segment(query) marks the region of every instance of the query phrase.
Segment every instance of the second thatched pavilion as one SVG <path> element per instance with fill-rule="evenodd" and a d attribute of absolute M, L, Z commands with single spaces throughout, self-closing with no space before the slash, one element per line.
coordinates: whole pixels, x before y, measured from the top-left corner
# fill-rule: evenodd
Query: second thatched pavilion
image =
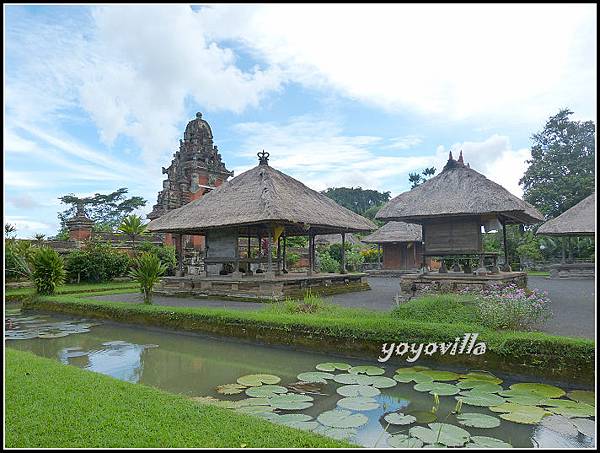
<path fill-rule="evenodd" d="M 421 225 L 424 244 L 423 257 L 442 257 L 442 264 L 438 273 L 429 275 L 425 272 L 410 282 L 404 277 L 405 287 L 409 284 L 414 288 L 415 281 L 451 289 L 467 285 L 485 285 L 491 281 L 515 281 L 521 285 L 526 284 L 526 273 L 511 272 L 506 244 L 506 224 L 533 224 L 543 221 L 543 216 L 534 207 L 513 195 L 497 183 L 493 182 L 464 163 L 462 151 L 458 160 L 454 160 L 451 152 L 448 162 L 440 173 L 413 189 L 403 193 L 389 201 L 377 214 L 376 218 L 389 221 L 402 221 Z M 495 255 L 483 253 L 482 228 L 489 231 L 502 229 L 504 234 L 504 265 L 501 273 L 495 262 Z M 468 264 L 459 273 L 447 270 L 443 259 L 447 258 L 474 257 L 478 259 L 478 267 L 474 272 Z M 490 266 L 485 265 L 486 254 L 493 260 Z"/>
<path fill-rule="evenodd" d="M 329 198 L 309 188 L 297 180 L 271 167 L 268 162 L 269 153 L 258 153 L 259 165 L 239 175 L 201 198 L 169 212 L 149 223 L 148 230 L 157 233 L 171 233 L 175 239 L 179 260 L 177 277 L 164 277 L 159 292 L 180 292 L 237 297 L 281 298 L 313 287 L 340 287 L 337 289 L 368 289 L 364 274 L 346 274 L 343 255 L 341 274 L 318 274 L 315 259 L 315 235 L 340 234 L 343 243 L 347 233 L 372 231 L 378 228 L 371 221 L 339 205 Z M 203 235 L 206 242 L 202 274 L 193 275 L 185 271 L 181 258 L 181 235 Z M 285 267 L 286 257 L 286 239 L 291 236 L 306 236 L 309 240 L 309 264 L 307 273 L 288 273 Z"/>

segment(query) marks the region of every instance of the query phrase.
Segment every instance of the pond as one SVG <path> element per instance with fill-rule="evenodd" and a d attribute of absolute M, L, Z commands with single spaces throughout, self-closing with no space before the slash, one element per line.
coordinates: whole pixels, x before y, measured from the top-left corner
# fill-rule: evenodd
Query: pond
<path fill-rule="evenodd" d="M 591 447 L 595 445 L 594 396 L 592 392 L 579 391 L 565 395 L 553 386 L 543 385 L 509 387 L 516 382 L 505 375 L 476 372 L 468 376 L 466 369 L 443 370 L 430 363 L 432 369 L 403 367 L 379 364 L 375 358 L 370 361 L 225 339 L 128 325 L 32 312 L 11 308 L 5 311 L 12 324 L 6 331 L 6 345 L 133 383 L 140 383 L 190 397 L 208 397 L 236 403 L 230 405 L 243 412 L 249 412 L 282 423 L 340 438 L 368 447 L 417 446 L 439 443 L 448 446 L 502 446 L 504 442 L 516 447 Z M 569 393 L 574 387 L 562 383 L 561 389 Z M 464 400 L 457 415 L 457 398 Z M 324 379 L 321 383 L 291 384 Z"/>

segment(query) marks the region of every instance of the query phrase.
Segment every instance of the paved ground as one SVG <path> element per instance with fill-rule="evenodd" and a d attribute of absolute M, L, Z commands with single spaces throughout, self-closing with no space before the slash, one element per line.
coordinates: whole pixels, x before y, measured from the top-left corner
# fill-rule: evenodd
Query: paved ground
<path fill-rule="evenodd" d="M 544 277 L 529 277 L 529 287 L 547 291 L 552 302 L 551 308 L 554 314 L 554 318 L 546 324 L 542 330 L 553 334 L 591 338 L 595 338 L 595 280 L 551 280 Z M 369 278 L 369 283 L 372 289 L 367 291 L 343 294 L 328 297 L 333 303 L 348 307 L 359 308 L 368 308 L 376 310 L 390 310 L 395 306 L 394 297 L 399 289 L 398 278 Z M 263 308 L 265 304 L 248 302 L 239 302 L 198 298 L 186 298 L 155 296 L 152 303 L 159 305 L 226 308 L 244 310 L 255 310 Z M 95 296 L 98 300 L 118 300 L 126 302 L 141 302 L 141 295 L 137 293 L 115 295 Z"/>

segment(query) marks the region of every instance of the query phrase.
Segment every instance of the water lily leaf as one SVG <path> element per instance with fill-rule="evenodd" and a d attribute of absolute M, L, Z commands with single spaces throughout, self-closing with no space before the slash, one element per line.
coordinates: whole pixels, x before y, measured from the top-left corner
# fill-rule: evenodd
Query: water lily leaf
<path fill-rule="evenodd" d="M 356 430 L 354 429 L 338 428 L 334 428 L 326 426 L 320 425 L 313 431 L 316 433 L 335 439 L 339 440 L 348 439 L 356 435 Z"/>
<path fill-rule="evenodd" d="M 429 376 L 425 375 L 419 372 L 402 372 L 404 373 L 396 374 L 394 377 L 395 380 L 402 383 L 407 383 L 413 381 L 417 383 L 431 382 L 434 380 Z"/>
<path fill-rule="evenodd" d="M 412 410 L 414 411 L 408 411 L 407 410 L 406 415 L 410 415 L 415 417 L 417 423 L 423 424 L 435 422 L 437 418 L 437 415 L 432 412 L 428 411 Z"/>
<path fill-rule="evenodd" d="M 317 417 L 317 420 L 322 424 L 334 428 L 357 428 L 367 423 L 369 418 L 363 414 L 354 414 L 350 411 L 336 409 L 334 410 L 324 412 Z"/>
<path fill-rule="evenodd" d="M 371 397 L 379 395 L 381 393 L 379 389 L 375 387 L 371 386 L 361 385 L 345 385 L 337 388 L 336 392 L 341 395 L 347 397 Z"/>
<path fill-rule="evenodd" d="M 553 413 L 562 415 L 566 417 L 571 418 L 590 417 L 594 415 L 595 413 L 594 407 L 583 403 L 578 403 L 582 405 L 578 407 L 550 407 L 547 409 Z"/>
<path fill-rule="evenodd" d="M 490 373 L 486 372 L 470 372 L 466 374 L 460 375 L 461 380 L 484 380 L 490 383 L 500 384 L 504 381 Z"/>
<path fill-rule="evenodd" d="M 321 363 L 316 365 L 316 369 L 320 371 L 328 372 L 332 372 L 336 370 L 346 371 L 353 367 L 349 364 L 345 363 L 330 362 L 326 362 L 328 363 Z"/>
<path fill-rule="evenodd" d="M 524 393 L 530 393 L 547 398 L 558 398 L 565 395 L 564 390 L 554 386 L 546 384 L 534 383 L 518 383 L 510 386 L 510 389 Z"/>
<path fill-rule="evenodd" d="M 570 399 L 579 402 L 585 403 L 590 405 L 595 406 L 595 392 L 593 391 L 574 390 L 568 393 L 567 396 Z"/>
<path fill-rule="evenodd" d="M 460 424 L 465 426 L 477 428 L 494 428 L 500 426 L 500 420 L 496 417 L 484 414 L 478 413 L 464 413 L 457 415 L 457 419 Z"/>
<path fill-rule="evenodd" d="M 459 393 L 460 389 L 455 385 L 445 383 L 433 382 L 429 382 L 423 383 L 416 384 L 413 388 L 418 391 L 427 391 L 431 394 L 437 394 L 440 396 L 444 396 L 455 395 Z"/>
<path fill-rule="evenodd" d="M 322 372 L 316 371 L 318 372 L 307 372 L 301 373 L 296 377 L 301 381 L 312 383 L 326 383 L 326 379 L 333 379 L 334 375 L 330 373 Z"/>
<path fill-rule="evenodd" d="M 237 401 L 233 402 L 235 403 L 236 407 L 255 406 L 261 405 L 264 406 L 269 406 L 270 404 L 269 398 L 265 397 L 257 397 L 255 398 L 247 398 Z"/>
<path fill-rule="evenodd" d="M 409 373 L 420 372 L 425 370 L 429 370 L 429 367 L 423 366 L 414 366 L 412 367 L 407 367 L 399 368 L 394 372 L 397 374 Z"/>
<path fill-rule="evenodd" d="M 540 422 L 543 417 L 551 413 L 537 406 L 531 406 L 505 402 L 503 404 L 491 407 L 489 409 L 494 412 L 504 412 L 499 416 L 503 419 L 517 423 L 526 424 L 536 424 Z"/>
<path fill-rule="evenodd" d="M 346 409 L 358 411 L 367 411 L 377 409 L 379 406 L 375 399 L 367 397 L 347 397 L 339 400 L 337 403 L 338 406 Z"/>
<path fill-rule="evenodd" d="M 403 434 L 399 434 L 389 437 L 387 441 L 389 445 L 395 448 L 419 448 L 423 447 L 423 443 L 420 439 Z"/>
<path fill-rule="evenodd" d="M 274 413 L 270 413 L 272 414 L 265 415 L 264 419 L 265 418 L 275 423 L 283 424 L 287 424 L 297 422 L 306 422 L 312 420 L 312 418 L 310 415 L 302 414 L 284 414 L 282 415 Z"/>
<path fill-rule="evenodd" d="M 386 372 L 383 368 L 372 366 L 356 366 L 349 369 L 348 372 L 352 374 L 365 374 L 371 376 L 375 376 L 382 375 Z"/>
<path fill-rule="evenodd" d="M 519 391 L 509 390 L 499 392 L 499 395 L 506 397 L 508 402 L 511 402 L 522 405 L 530 405 L 532 406 L 539 405 L 545 398 L 535 394 L 529 393 L 523 393 Z"/>
<path fill-rule="evenodd" d="M 353 385 L 371 385 L 374 378 L 373 376 L 369 376 L 353 374 L 338 374 L 333 377 L 334 381 L 342 384 Z"/>
<path fill-rule="evenodd" d="M 465 430 L 456 426 L 444 423 L 430 423 L 428 428 L 419 426 L 411 428 L 409 431 L 410 436 L 420 438 L 424 443 L 433 444 L 441 444 L 450 447 L 459 447 L 464 445 L 470 438 L 470 434 Z"/>
<path fill-rule="evenodd" d="M 67 332 L 63 332 L 51 333 L 47 332 L 45 333 L 39 333 L 36 337 L 43 339 L 52 339 L 64 337 L 68 336 L 70 334 Z"/>
<path fill-rule="evenodd" d="M 237 408 L 236 411 L 239 412 L 246 414 L 253 415 L 258 415 L 263 414 L 274 411 L 274 408 L 270 406 L 265 406 L 259 405 L 261 406 L 246 406 Z"/>
<path fill-rule="evenodd" d="M 500 392 L 504 389 L 500 385 L 489 382 L 484 380 L 470 379 L 459 381 L 456 385 L 461 389 L 476 389 L 480 391 L 490 393 L 495 393 Z"/>
<path fill-rule="evenodd" d="M 370 384 L 366 384 L 378 388 L 389 388 L 393 387 L 397 385 L 397 382 L 393 379 L 383 376 L 369 376 L 370 380 Z"/>
<path fill-rule="evenodd" d="M 547 411 L 539 415 L 537 413 L 519 412 L 512 412 L 500 414 L 500 417 L 505 420 L 510 421 L 521 424 L 537 424 L 547 415 Z"/>
<path fill-rule="evenodd" d="M 302 395 L 291 393 L 289 393 L 269 398 L 270 405 L 274 408 L 285 410 L 302 410 L 312 406 L 313 398 L 307 395 Z"/>
<path fill-rule="evenodd" d="M 451 381 L 459 379 L 459 374 L 452 372 L 446 371 L 428 370 L 419 372 L 426 376 L 431 377 L 435 381 Z"/>
<path fill-rule="evenodd" d="M 512 448 L 512 445 L 506 442 L 499 439 L 494 438 L 485 436 L 471 436 L 470 440 L 476 447 L 481 448 Z M 471 447 L 470 443 L 467 447 Z"/>
<path fill-rule="evenodd" d="M 595 421 L 589 419 L 577 418 L 569 419 L 576 427 L 579 432 L 586 436 L 591 437 L 595 437 Z"/>
<path fill-rule="evenodd" d="M 237 379 L 237 383 L 249 387 L 260 386 L 264 384 L 272 385 L 277 384 L 281 381 L 281 378 L 277 376 L 268 374 L 255 374 L 243 376 Z"/>
<path fill-rule="evenodd" d="M 225 384 L 223 385 L 217 386 L 215 389 L 217 393 L 228 395 L 237 394 L 241 393 L 248 387 L 238 384 Z"/>
<path fill-rule="evenodd" d="M 277 385 L 264 385 L 256 387 L 251 387 L 245 390 L 246 395 L 250 397 L 271 397 L 277 394 L 282 394 L 287 393 L 288 389 L 285 387 Z"/>
<path fill-rule="evenodd" d="M 454 398 L 460 401 L 461 399 L 464 404 L 481 407 L 497 406 L 505 402 L 504 398 L 497 395 L 491 393 L 477 392 L 469 391 L 471 392 L 464 392 Z"/>
<path fill-rule="evenodd" d="M 578 432 L 577 427 L 573 424 L 569 418 L 559 415 L 552 415 L 544 417 L 541 421 L 540 425 L 551 430 L 564 435 L 569 436 L 576 436 Z"/>
<path fill-rule="evenodd" d="M 316 421 L 296 421 L 294 422 L 287 422 L 282 424 L 284 425 L 292 428 L 299 429 L 305 431 L 312 431 L 316 429 L 319 425 Z"/>
<path fill-rule="evenodd" d="M 406 425 L 411 424 L 417 421 L 417 418 L 411 415 L 407 415 L 402 413 L 394 412 L 385 415 L 384 420 L 389 423 L 393 425 Z"/>
<path fill-rule="evenodd" d="M 287 384 L 287 388 L 297 393 L 307 393 L 320 394 L 323 387 L 323 383 L 315 383 L 299 382 Z"/>

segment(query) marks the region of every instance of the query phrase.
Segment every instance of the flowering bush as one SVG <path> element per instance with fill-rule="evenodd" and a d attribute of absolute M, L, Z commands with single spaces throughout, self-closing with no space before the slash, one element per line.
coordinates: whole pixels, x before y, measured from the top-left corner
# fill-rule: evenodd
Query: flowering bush
<path fill-rule="evenodd" d="M 477 294 L 475 303 L 480 321 L 484 325 L 494 329 L 529 330 L 551 318 L 552 314 L 549 308 L 550 301 L 546 293 L 533 289 L 521 288 L 513 284 L 500 287 L 496 286 L 483 290 Z"/>

